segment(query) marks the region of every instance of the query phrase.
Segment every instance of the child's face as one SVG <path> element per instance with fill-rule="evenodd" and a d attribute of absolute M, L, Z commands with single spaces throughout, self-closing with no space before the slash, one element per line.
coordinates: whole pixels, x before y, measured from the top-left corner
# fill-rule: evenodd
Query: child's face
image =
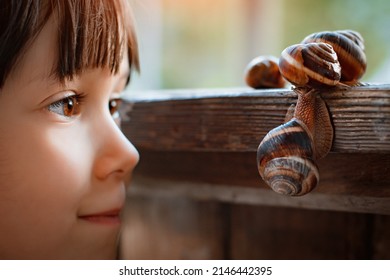
<path fill-rule="evenodd" d="M 108 69 L 89 69 L 63 86 L 50 74 L 57 55 L 57 50 L 54 24 L 50 20 L 8 77 L 0 93 L 0 258 L 85 258 L 89 259 L 102 258 L 114 258 L 116 254 L 116 244 L 120 226 L 118 215 L 125 202 L 125 190 L 124 179 L 132 171 L 138 160 L 138 152 L 121 132 L 110 113 L 108 102 L 124 89 L 129 71 L 128 59 L 125 54 L 118 74 L 112 75 Z M 84 96 L 79 105 L 76 96 L 80 94 Z"/>

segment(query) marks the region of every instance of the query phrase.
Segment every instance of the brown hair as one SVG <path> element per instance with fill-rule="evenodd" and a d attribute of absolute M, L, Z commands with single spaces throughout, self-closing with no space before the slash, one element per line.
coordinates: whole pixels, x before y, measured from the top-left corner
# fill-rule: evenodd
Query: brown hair
<path fill-rule="evenodd" d="M 123 46 L 127 46 L 129 53 L 129 61 L 131 69 L 139 70 L 138 48 L 129 5 L 126 0 L 1 0 L 0 17 L 0 89 L 4 84 L 6 79 L 23 53 L 34 40 L 51 15 L 54 16 L 58 25 L 58 61 L 54 62 L 52 74 L 62 82 L 66 79 L 71 79 L 87 68 L 99 68 L 108 67 L 112 73 L 117 73 L 122 57 Z"/>

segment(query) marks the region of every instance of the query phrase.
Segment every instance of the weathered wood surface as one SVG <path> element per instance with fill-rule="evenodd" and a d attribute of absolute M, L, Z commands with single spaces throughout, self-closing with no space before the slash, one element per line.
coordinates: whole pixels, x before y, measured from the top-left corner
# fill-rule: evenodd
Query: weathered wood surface
<path fill-rule="evenodd" d="M 167 91 L 151 92 L 134 96 L 127 101 L 126 108 L 129 119 L 124 121 L 123 128 L 124 132 L 140 151 L 141 161 L 135 172 L 136 183 L 132 192 L 139 195 L 158 194 L 171 196 L 177 194 L 192 198 L 259 205 L 268 205 L 381 214 L 390 215 L 390 85 L 370 86 L 323 93 L 324 98 L 328 104 L 335 127 L 335 138 L 332 152 L 319 162 L 320 176 L 319 186 L 310 194 L 299 198 L 283 197 L 273 193 L 260 178 L 256 164 L 256 150 L 259 142 L 268 131 L 283 122 L 286 112 L 290 105 L 296 102 L 296 94 L 289 90 L 253 90 L 247 89 Z"/>
<path fill-rule="evenodd" d="M 138 148 L 160 151 L 255 151 L 260 141 L 268 131 L 282 123 L 288 108 L 296 102 L 296 95 L 293 91 L 286 89 L 254 90 L 246 89 L 187 90 L 144 92 L 129 96 L 123 109 L 127 114 L 128 118 L 124 121 L 122 127 L 125 133 Z M 332 151 L 353 153 L 366 152 L 390 152 L 390 85 L 371 85 L 343 90 L 330 91 L 321 93 L 329 108 L 335 129 L 335 137 Z"/>
<path fill-rule="evenodd" d="M 230 246 L 232 259 L 389 259 L 390 240 L 388 235 L 390 227 L 390 216 L 322 211 L 308 211 L 301 209 L 296 209 L 239 205 L 234 205 L 231 210 L 231 231 L 230 235 L 231 241 Z"/>
<path fill-rule="evenodd" d="M 388 259 L 390 244 L 390 85 L 381 85 L 356 88 L 322 94 L 329 107 L 336 131 L 336 136 L 331 154 L 319 161 L 320 183 L 315 190 L 303 197 L 288 197 L 276 194 L 265 185 L 258 173 L 256 163 L 256 149 L 263 136 L 271 129 L 282 123 L 286 112 L 290 105 L 296 102 L 296 95 L 290 90 L 257 90 L 241 89 L 169 91 L 148 92 L 130 97 L 123 108 L 129 118 L 123 122 L 123 131 L 139 150 L 141 159 L 135 171 L 127 199 L 124 228 L 121 241 L 122 257 L 128 259 Z"/>
<path fill-rule="evenodd" d="M 390 216 L 330 211 L 310 211 L 303 209 L 224 203 L 213 201 L 201 201 L 169 195 L 164 197 L 151 195 L 153 196 L 129 196 L 126 205 L 124 228 L 121 235 L 121 256 L 125 259 L 283 259 L 390 259 Z"/>
<path fill-rule="evenodd" d="M 307 195 L 300 197 L 288 197 L 274 193 L 262 180 L 257 170 L 255 152 L 236 152 L 232 153 L 224 152 L 156 152 L 140 150 L 141 160 L 136 170 L 129 194 L 144 197 L 150 196 L 159 197 L 190 197 L 197 200 L 213 200 L 240 204 L 278 206 L 312 209 L 331 210 L 366 213 L 385 214 L 390 215 L 390 154 L 348 154 L 332 153 L 319 162 L 320 182 L 317 188 Z"/>
<path fill-rule="evenodd" d="M 219 203 L 207 201 L 199 201 L 190 199 L 171 197 L 165 198 L 149 196 L 150 197 L 129 197 L 127 201 L 124 213 L 124 225 L 122 229 L 121 240 L 121 258 L 126 259 L 204 259 L 222 259 L 226 258 L 225 240 L 230 229 L 227 227 L 229 218 L 225 213 L 225 207 L 220 207 Z"/>

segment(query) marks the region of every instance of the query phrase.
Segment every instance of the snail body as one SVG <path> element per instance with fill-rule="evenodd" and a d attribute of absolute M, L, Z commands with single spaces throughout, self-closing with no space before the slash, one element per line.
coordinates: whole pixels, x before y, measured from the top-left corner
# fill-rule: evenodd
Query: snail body
<path fill-rule="evenodd" d="M 278 62 L 277 58 L 272 56 L 259 56 L 250 61 L 245 70 L 245 80 L 247 85 L 251 87 L 256 89 L 265 88 L 282 88 L 285 86 L 286 82 L 282 76 L 279 71 Z"/>
<path fill-rule="evenodd" d="M 332 47 L 336 53 L 341 66 L 341 75 L 340 82 L 350 85 L 355 85 L 365 72 L 366 68 L 366 58 L 363 38 L 358 32 L 350 30 L 341 30 L 339 31 L 327 31 L 310 34 L 302 41 L 302 44 L 317 42 L 327 43 L 332 46 Z"/>
<path fill-rule="evenodd" d="M 297 119 L 305 125 L 311 136 L 313 142 L 315 158 L 317 160 L 326 156 L 329 152 L 332 146 L 334 134 L 333 127 L 327 106 L 317 89 L 307 89 L 301 88 L 296 90 L 298 96 L 298 100 L 295 108 L 293 117 Z"/>
<path fill-rule="evenodd" d="M 257 156 L 258 171 L 263 179 L 275 192 L 286 195 L 297 196 L 305 194 L 309 192 L 316 187 L 319 181 L 319 174 L 317 166 L 315 162 L 315 155 L 312 138 L 309 131 L 303 123 L 294 117 L 293 119 L 284 124 L 273 129 L 266 135 L 258 147 Z"/>
<path fill-rule="evenodd" d="M 306 44 L 298 44 L 287 47 L 282 53 L 279 62 L 279 70 L 284 78 L 297 87 L 304 87 L 319 88 L 335 86 L 340 84 L 341 72 L 341 67 L 336 54 L 331 45 L 324 43 L 308 43 Z"/>

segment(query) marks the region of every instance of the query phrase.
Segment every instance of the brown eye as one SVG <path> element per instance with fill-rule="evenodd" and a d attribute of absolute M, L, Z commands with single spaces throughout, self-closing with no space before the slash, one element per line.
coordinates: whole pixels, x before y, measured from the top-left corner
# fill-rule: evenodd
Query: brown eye
<path fill-rule="evenodd" d="M 119 98 L 114 98 L 116 99 L 111 99 L 109 102 L 109 110 L 111 115 L 115 117 L 117 117 L 116 115 L 118 112 L 120 106 L 122 102 L 123 101 Z"/>
<path fill-rule="evenodd" d="M 79 114 L 80 112 L 80 103 L 77 96 L 73 95 L 52 103 L 48 106 L 48 110 L 59 115 L 64 116 L 69 118 Z"/>

